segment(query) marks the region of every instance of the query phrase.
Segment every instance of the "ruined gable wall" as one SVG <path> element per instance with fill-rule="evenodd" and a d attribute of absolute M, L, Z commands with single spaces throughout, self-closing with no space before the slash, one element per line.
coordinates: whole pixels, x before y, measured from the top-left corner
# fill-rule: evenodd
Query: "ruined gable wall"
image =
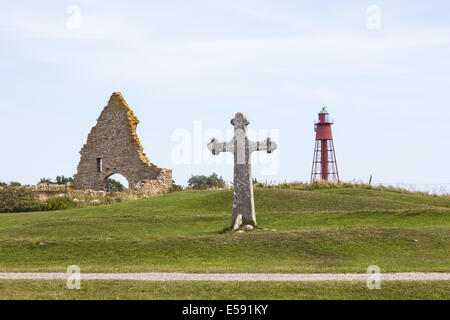
<path fill-rule="evenodd" d="M 136 128 L 139 121 L 124 99 L 121 94 L 116 92 L 111 97 L 106 107 L 105 107 L 97 120 L 97 124 L 92 129 L 88 136 L 87 141 L 80 152 L 81 159 L 77 169 L 74 186 L 78 189 L 83 189 L 104 190 L 106 179 L 111 175 L 117 173 L 122 175 L 128 180 L 130 189 L 134 189 L 135 185 L 145 180 L 152 181 L 159 181 L 158 193 L 167 192 L 171 185 L 172 181 L 171 170 L 160 168 L 150 162 L 144 152 L 136 133 Z M 99 163 L 97 159 L 101 159 L 101 172 L 99 169 Z"/>

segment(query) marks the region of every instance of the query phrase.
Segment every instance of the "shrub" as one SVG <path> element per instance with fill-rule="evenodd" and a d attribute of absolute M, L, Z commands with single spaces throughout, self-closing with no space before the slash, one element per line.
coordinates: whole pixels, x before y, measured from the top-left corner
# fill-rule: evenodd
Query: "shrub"
<path fill-rule="evenodd" d="M 106 186 L 107 191 L 110 192 L 120 192 L 124 190 L 125 188 L 119 181 L 112 179 L 107 179 Z"/>
<path fill-rule="evenodd" d="M 70 182 L 73 182 L 74 179 L 71 177 L 66 177 L 63 175 L 59 176 L 57 176 L 55 180 L 56 182 L 56 184 L 60 185 L 64 185 Z"/>
<path fill-rule="evenodd" d="M 9 185 L 9 186 L 13 186 L 16 187 L 21 186 L 21 183 L 20 182 L 12 181 L 11 181 Z"/>
<path fill-rule="evenodd" d="M 172 180 L 172 185 L 170 189 L 169 188 L 169 192 L 178 192 L 183 190 L 183 188 L 181 185 L 177 185 L 175 182 L 175 181 Z"/>
<path fill-rule="evenodd" d="M 188 181 L 189 188 L 194 189 L 220 188 L 225 188 L 226 184 L 225 180 L 221 177 L 219 177 L 216 173 L 212 173 L 210 176 L 200 175 L 192 175 L 190 179 Z"/>
<path fill-rule="evenodd" d="M 75 180 L 71 177 L 66 177 L 63 175 L 59 176 L 59 174 L 54 181 L 50 178 L 41 178 L 38 184 L 53 184 L 64 185 L 68 183 L 68 182 L 72 182 Z"/>
<path fill-rule="evenodd" d="M 6 187 L 0 190 L 0 212 L 17 212 L 38 211 L 42 209 L 41 204 L 31 190 L 21 187 Z"/>
<path fill-rule="evenodd" d="M 4 187 L 7 186 L 7 183 L 3 182 L 0 182 L 0 187 Z"/>
<path fill-rule="evenodd" d="M 54 182 L 49 178 L 41 178 L 39 182 L 37 183 L 40 184 L 54 184 Z"/>
<path fill-rule="evenodd" d="M 67 197 L 50 197 L 42 203 L 42 210 L 48 211 L 59 210 L 64 210 L 77 207 L 77 204 L 71 198 Z"/>

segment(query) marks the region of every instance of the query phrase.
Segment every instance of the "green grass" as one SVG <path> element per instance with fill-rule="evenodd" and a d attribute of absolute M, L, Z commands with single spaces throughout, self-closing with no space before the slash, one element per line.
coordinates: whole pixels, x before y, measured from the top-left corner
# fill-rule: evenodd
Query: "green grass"
<path fill-rule="evenodd" d="M 0 299 L 187 299 L 191 300 L 204 299 L 229 299 L 233 300 L 282 299 L 360 299 L 368 300 L 375 299 L 441 299 L 446 300 L 450 299 L 450 281 L 404 281 L 382 282 L 380 290 L 369 290 L 364 282 L 274 282 L 214 282 L 176 281 L 168 282 L 96 280 L 82 281 L 80 290 L 68 290 L 65 281 L 57 280 L 0 280 Z"/>
<path fill-rule="evenodd" d="M 434 196 L 419 194 L 409 193 L 389 192 L 385 192 L 377 190 L 365 189 L 343 188 L 337 189 L 321 189 L 313 190 L 316 192 L 339 195 L 361 196 L 364 197 L 378 198 L 383 197 L 383 198 L 398 201 L 413 203 L 425 205 L 431 205 L 450 208 L 450 196 Z"/>
<path fill-rule="evenodd" d="M 442 197 L 354 188 L 323 189 L 310 191 L 278 188 L 255 188 L 255 199 L 258 225 L 268 230 L 254 231 L 243 234 L 220 232 L 231 223 L 232 190 L 208 191 L 187 191 L 106 206 L 50 212 L 0 214 L 0 271 L 65 271 L 68 265 L 75 264 L 81 267 L 82 272 L 137 272 L 160 271 L 221 272 L 365 272 L 369 265 L 378 264 L 382 271 L 450 271 L 450 201 L 448 197 Z"/>

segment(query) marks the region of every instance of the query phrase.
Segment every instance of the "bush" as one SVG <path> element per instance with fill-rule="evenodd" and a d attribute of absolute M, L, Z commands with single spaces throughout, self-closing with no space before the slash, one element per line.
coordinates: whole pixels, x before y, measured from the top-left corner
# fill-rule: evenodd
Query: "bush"
<path fill-rule="evenodd" d="M 51 197 L 42 203 L 42 210 L 47 211 L 60 210 L 64 210 L 74 208 L 78 206 L 76 204 L 71 198 L 67 197 Z"/>
<path fill-rule="evenodd" d="M 107 179 L 106 186 L 106 190 L 109 192 L 120 192 L 124 190 L 125 188 L 119 181 L 112 179 Z"/>
<path fill-rule="evenodd" d="M 192 175 L 190 179 L 188 180 L 188 184 L 190 189 L 198 189 L 219 188 L 223 188 L 227 185 L 226 184 L 225 180 L 221 177 L 219 177 L 216 173 L 212 173 L 210 176 L 200 175 Z"/>
<path fill-rule="evenodd" d="M 63 175 L 59 176 L 59 174 L 54 181 L 50 178 L 41 178 L 38 184 L 53 184 L 64 185 L 70 182 L 72 182 L 75 180 L 71 177 L 66 177 Z"/>
<path fill-rule="evenodd" d="M 60 185 L 64 185 L 70 182 L 73 182 L 74 179 L 71 177 L 66 177 L 63 175 L 59 176 L 57 176 L 55 180 L 56 182 L 56 184 Z"/>
<path fill-rule="evenodd" d="M 178 192 L 183 190 L 183 187 L 181 185 L 177 185 L 173 179 L 172 181 L 172 185 L 170 189 L 169 188 L 169 192 Z"/>
<path fill-rule="evenodd" d="M 21 187 L 6 187 L 0 190 L 0 212 L 19 212 L 38 211 L 42 209 L 41 204 L 31 190 Z"/>
<path fill-rule="evenodd" d="M 9 185 L 9 186 L 13 186 L 16 187 L 21 186 L 21 183 L 20 182 L 12 181 L 11 181 Z"/>
<path fill-rule="evenodd" d="M 54 184 L 54 182 L 49 178 L 41 178 L 39 182 L 37 183 L 40 184 Z"/>
<path fill-rule="evenodd" d="M 7 186 L 7 183 L 3 182 L 0 182 L 0 187 L 4 187 Z"/>

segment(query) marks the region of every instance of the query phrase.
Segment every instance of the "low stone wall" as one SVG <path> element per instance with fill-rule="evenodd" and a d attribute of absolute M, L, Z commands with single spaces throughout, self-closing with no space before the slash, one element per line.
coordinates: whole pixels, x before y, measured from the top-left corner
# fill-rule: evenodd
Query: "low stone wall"
<path fill-rule="evenodd" d="M 70 192 L 70 187 L 65 185 L 49 184 L 41 184 L 37 185 L 33 185 L 28 187 L 24 187 L 32 191 L 37 195 L 39 200 L 44 201 L 51 197 L 68 195 Z"/>
<path fill-rule="evenodd" d="M 29 188 L 31 191 L 38 192 L 53 192 L 64 193 L 69 188 L 65 185 L 51 184 L 40 184 L 36 185 L 33 185 L 25 188 Z"/>
<path fill-rule="evenodd" d="M 169 192 L 172 186 L 172 170 L 163 169 L 161 174 L 157 180 L 145 180 L 138 183 L 134 185 L 134 191 L 141 193 L 151 196 L 160 194 L 164 194 Z"/>
<path fill-rule="evenodd" d="M 118 192 L 108 192 L 101 190 L 93 190 L 89 189 L 81 190 L 73 190 L 71 184 L 64 185 L 50 184 L 41 184 L 37 185 L 29 186 L 24 187 L 27 188 L 33 192 L 38 196 L 39 200 L 44 201 L 51 197 L 60 196 L 67 196 L 88 195 L 94 197 L 114 196 Z M 164 168 L 157 180 L 144 180 L 134 185 L 131 191 L 140 194 L 151 196 L 168 193 L 172 186 L 172 171 Z"/>
<path fill-rule="evenodd" d="M 169 185 L 161 181 L 157 180 L 145 180 L 135 185 L 136 191 L 150 196 L 155 195 L 167 193 L 169 191 L 170 187 Z"/>

